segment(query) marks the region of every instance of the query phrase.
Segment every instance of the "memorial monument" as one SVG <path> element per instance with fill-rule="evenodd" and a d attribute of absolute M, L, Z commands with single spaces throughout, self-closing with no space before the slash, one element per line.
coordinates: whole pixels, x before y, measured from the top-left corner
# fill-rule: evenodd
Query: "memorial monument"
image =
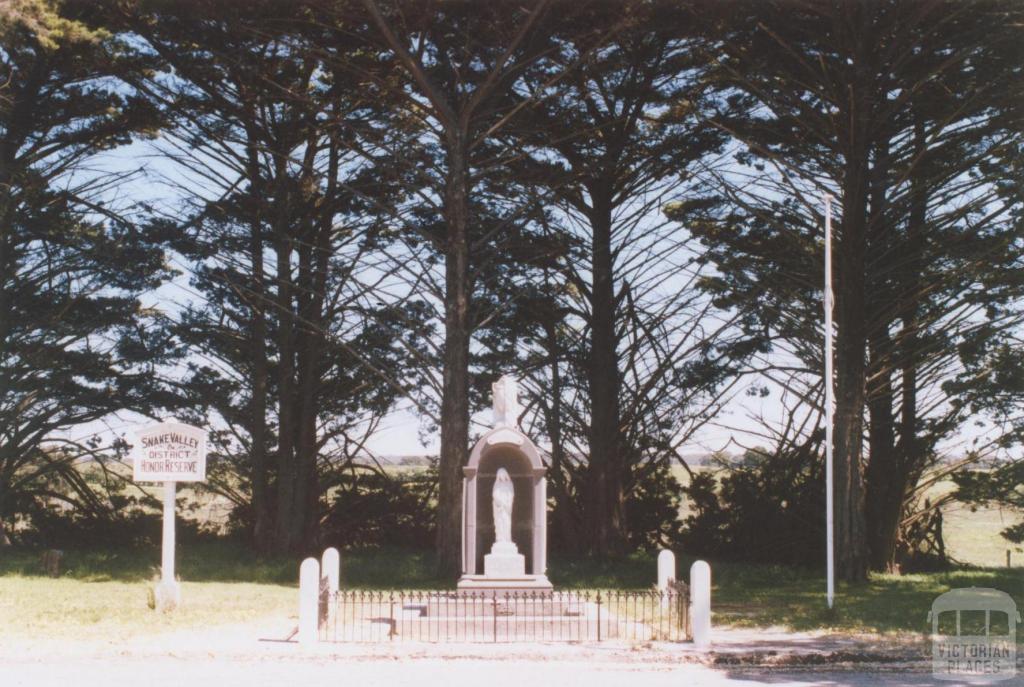
<path fill-rule="evenodd" d="M 509 376 L 504 376 L 492 386 L 494 425 L 473 447 L 468 463 L 463 469 L 462 576 L 458 583 L 458 590 L 498 592 L 507 591 L 548 591 L 553 588 L 546 576 L 546 469 L 534 444 L 518 427 L 519 408 L 517 382 Z"/>

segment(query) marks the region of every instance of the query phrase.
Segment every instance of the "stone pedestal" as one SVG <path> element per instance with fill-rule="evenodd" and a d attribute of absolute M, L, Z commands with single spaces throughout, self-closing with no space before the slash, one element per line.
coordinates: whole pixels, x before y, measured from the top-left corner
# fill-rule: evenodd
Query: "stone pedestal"
<path fill-rule="evenodd" d="M 488 577 L 497 577 L 502 578 L 525 576 L 525 557 L 518 552 L 517 546 L 513 543 L 496 543 L 491 547 L 491 552 L 484 557 L 484 575 Z"/>
<path fill-rule="evenodd" d="M 483 593 L 488 596 L 495 594 L 499 595 L 529 592 L 543 592 L 552 590 L 552 585 L 544 574 L 526 574 L 526 563 L 525 556 L 519 553 L 516 544 L 511 542 L 500 543 L 496 542 L 491 546 L 491 552 L 484 556 L 484 575 L 467 574 L 460 578 L 457 589 L 461 592 Z"/>

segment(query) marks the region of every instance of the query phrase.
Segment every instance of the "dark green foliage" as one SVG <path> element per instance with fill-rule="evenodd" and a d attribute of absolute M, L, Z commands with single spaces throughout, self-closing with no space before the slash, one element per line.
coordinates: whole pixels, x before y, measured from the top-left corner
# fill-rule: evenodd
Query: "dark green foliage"
<path fill-rule="evenodd" d="M 664 548 L 679 548 L 683 535 L 683 524 L 679 514 L 685 490 L 674 476 L 668 465 L 638 466 L 636 477 L 630 481 L 625 503 L 628 527 L 626 531 L 629 552 L 649 552 Z M 556 476 L 549 473 L 549 480 L 560 479 L 566 496 L 553 499 L 549 521 L 553 524 L 560 522 L 566 515 L 566 511 L 576 511 L 582 507 L 579 502 L 586 474 L 579 464 L 569 463 L 562 466 L 563 474 Z M 578 552 L 580 542 L 565 540 L 566 529 L 549 525 L 549 551 Z"/>
<path fill-rule="evenodd" d="M 258 551 L 295 552 L 313 547 L 329 487 L 363 449 L 366 436 L 405 389 L 409 357 L 427 331 L 419 294 L 399 302 L 377 295 L 367 284 L 380 284 L 384 248 L 395 240 L 395 230 L 383 220 L 395 189 L 382 178 L 381 142 L 367 122 L 387 119 L 382 102 L 364 98 L 374 79 L 356 68 L 364 44 L 324 27 L 312 27 L 294 4 L 269 1 L 245 6 L 209 5 L 184 15 L 159 3 L 145 3 L 126 19 L 168 67 L 146 79 L 147 93 L 171 118 L 163 149 L 182 175 L 198 174 L 217 181 L 185 189 L 185 208 L 174 221 L 154 220 L 177 235 L 173 246 L 191 267 L 191 287 L 198 295 L 178 318 L 174 332 L 193 354 L 183 377 L 182 403 L 198 421 L 216 426 L 211 486 L 235 503 Z M 307 41 L 322 47 L 324 52 L 303 50 Z M 226 159 L 235 175 L 221 173 Z"/>
<path fill-rule="evenodd" d="M 560 63 L 578 63 L 569 76 L 552 89 L 546 62 L 528 71 L 529 94 L 548 93 L 511 127 L 527 153 L 514 163 L 516 176 L 547 201 L 539 221 L 561 248 L 535 277 L 533 290 L 521 295 L 513 330 L 520 332 L 524 361 L 533 385 L 534 429 L 545 433 L 552 447 L 552 492 L 559 504 L 552 528 L 568 547 L 618 557 L 659 529 L 649 520 L 635 526 L 628 518 L 645 517 L 633 503 L 639 490 L 656 482 L 652 473 L 675 459 L 675 449 L 711 415 L 707 411 L 752 349 L 731 326 L 702 327 L 709 300 L 697 287 L 687 234 L 674 222 L 688 223 L 693 214 L 683 209 L 668 222 L 662 210 L 669 201 L 681 209 L 704 203 L 717 192 L 700 184 L 694 169 L 723 150 L 729 136 L 702 119 L 701 113 L 716 106 L 718 94 L 706 86 L 709 64 L 699 49 L 702 33 L 715 14 L 713 8 L 682 2 L 652 2 L 616 6 L 596 2 L 565 23 L 554 22 L 550 50 Z M 615 26 L 609 38 L 601 29 Z"/>
<path fill-rule="evenodd" d="M 998 329 L 992 325 L 985 327 L 987 336 L 981 335 L 958 348 L 964 367 L 960 374 L 944 383 L 943 390 L 949 395 L 958 412 L 971 415 L 990 415 L 1001 432 L 996 444 L 1001 450 L 1024 445 L 1024 344 L 1013 330 Z M 1017 269 L 1018 279 L 1024 281 L 1024 266 Z M 1024 262 L 1024 243 L 1018 252 Z"/>
<path fill-rule="evenodd" d="M 682 550 L 694 555 L 738 561 L 808 566 L 823 565 L 825 552 L 824 515 L 824 478 L 819 461 L 802 461 L 794 456 L 762 455 L 762 460 L 756 465 L 731 468 L 720 477 L 710 472 L 697 472 L 684 490 L 692 513 L 685 520 L 681 541 Z"/>
<path fill-rule="evenodd" d="M 13 502 L 15 515 L 11 522 L 13 533 L 12 540 L 15 545 L 72 550 L 148 547 L 158 553 L 162 536 L 162 504 L 158 486 L 155 494 L 145 493 L 120 475 L 121 469 L 107 469 L 124 457 L 105 452 L 96 461 L 78 462 L 70 476 L 75 482 L 75 490 L 70 490 L 62 474 L 49 474 L 40 478 L 36 492 L 19 493 Z M 228 536 L 221 535 L 218 528 L 200 524 L 193 515 L 198 508 L 193 498 L 190 508 L 184 505 L 190 500 L 179 492 L 176 526 L 176 539 L 188 546 L 196 542 L 216 539 L 228 545 L 233 537 L 230 526 Z M 75 494 L 88 494 L 88 506 L 84 507 L 75 502 Z M 193 484 L 189 492 L 201 492 L 203 484 Z"/>
<path fill-rule="evenodd" d="M 410 548 L 429 548 L 433 546 L 436 533 L 437 472 L 435 466 L 427 470 L 413 470 L 390 473 L 355 470 L 346 473 L 339 479 L 338 490 L 322 524 L 322 542 L 339 548 L 396 546 Z"/>
<path fill-rule="evenodd" d="M 717 470 L 695 472 L 688 487 L 683 488 L 691 514 L 686 517 L 679 540 L 681 549 L 689 554 L 724 560 L 818 568 L 825 564 L 825 489 L 822 456 L 799 452 L 780 456 L 766 449 L 753 449 L 746 452 L 740 461 Z M 943 539 L 941 510 L 927 500 L 919 504 L 909 499 L 894 558 L 897 569 L 905 573 L 947 569 L 949 565 Z"/>
<path fill-rule="evenodd" d="M 857 579 L 867 568 L 885 569 L 893 566 L 903 514 L 923 474 L 936 460 L 936 444 L 951 437 L 968 417 L 963 411 L 1002 346 L 1019 346 L 1022 238 L 1020 185 L 1011 181 L 1019 175 L 1021 78 L 1020 3 L 1000 1 L 912 3 L 880 1 L 823 3 L 752 2 L 721 26 L 723 43 L 712 48 L 715 83 L 727 89 L 736 116 L 723 110 L 714 117 L 737 138 L 736 167 L 720 176 L 730 202 L 698 208 L 703 218 L 689 227 L 705 247 L 699 260 L 714 264 L 717 272 L 701 283 L 719 306 L 737 310 L 751 335 L 761 332 L 776 353 L 802 363 L 773 375 L 787 391 L 800 388 L 806 404 L 820 406 L 822 283 L 823 272 L 821 194 L 832 193 L 836 339 L 836 505 L 841 572 Z"/>
<path fill-rule="evenodd" d="M 641 470 L 638 478 L 628 493 L 626 506 L 630 551 L 655 551 L 662 548 L 678 548 L 682 534 L 682 522 L 679 515 L 684 490 L 667 465 L 660 465 L 646 471 Z"/>
<path fill-rule="evenodd" d="M 17 544 L 45 548 L 89 550 L 101 550 L 116 542 L 118 546 L 159 548 L 162 534 L 162 516 L 154 509 L 126 506 L 114 512 L 97 515 L 91 514 L 75 509 L 61 509 L 45 503 L 34 503 L 19 514 L 16 524 L 26 529 L 19 530 L 12 540 Z M 178 520 L 177 535 L 183 543 L 193 540 L 198 531 L 193 520 Z"/>
<path fill-rule="evenodd" d="M 5 82 L 0 92 L 0 536 L 3 540 L 3 519 L 12 515 L 12 499 L 20 499 L 20 508 L 43 507 L 53 498 L 94 513 L 100 504 L 76 470 L 75 461 L 98 450 L 96 443 L 74 440 L 58 433 L 126 408 L 144 413 L 167 402 L 170 397 L 154 373 L 178 352 L 167 336 L 165 318 L 157 311 L 143 309 L 137 298 L 169 277 L 159 237 L 135 225 L 110 198 L 112 190 L 133 177 L 133 172 L 98 172 L 97 155 L 152 132 L 159 123 L 158 114 L 127 84 L 152 64 L 135 53 L 129 44 L 98 29 L 93 36 L 65 40 L 55 47 L 41 45 L 36 35 L 21 25 L 5 31 L 0 67 Z M 102 30 L 102 9 L 91 3 L 68 2 L 60 5 L 65 17 Z"/>

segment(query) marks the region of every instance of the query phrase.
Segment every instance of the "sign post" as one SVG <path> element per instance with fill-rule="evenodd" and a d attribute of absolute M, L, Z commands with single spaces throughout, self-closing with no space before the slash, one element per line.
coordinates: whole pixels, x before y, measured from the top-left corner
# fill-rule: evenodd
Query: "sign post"
<path fill-rule="evenodd" d="M 181 481 L 205 481 L 206 459 L 206 434 L 204 430 L 170 420 L 149 426 L 137 431 L 133 454 L 134 482 L 164 482 L 161 580 L 155 591 L 156 606 L 158 610 L 172 610 L 180 604 L 181 599 L 180 588 L 175 577 L 175 514 L 176 482 Z"/>
<path fill-rule="evenodd" d="M 161 569 L 161 585 L 177 603 L 180 599 L 180 590 L 175 579 L 175 512 L 176 482 L 167 480 L 164 484 L 163 507 L 163 527 Z"/>

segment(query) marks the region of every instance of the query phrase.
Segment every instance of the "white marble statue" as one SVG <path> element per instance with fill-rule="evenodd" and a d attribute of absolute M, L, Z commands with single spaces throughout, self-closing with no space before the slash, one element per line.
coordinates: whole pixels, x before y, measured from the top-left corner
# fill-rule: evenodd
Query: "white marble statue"
<path fill-rule="evenodd" d="M 492 385 L 494 423 L 495 427 L 507 426 L 513 428 L 517 428 L 520 409 L 518 401 L 518 383 L 512 376 L 505 375 Z"/>
<path fill-rule="evenodd" d="M 500 468 L 497 472 L 494 486 L 492 491 L 493 509 L 493 516 L 495 528 L 495 544 L 511 543 L 511 528 L 514 493 L 514 486 L 510 476 L 505 468 Z"/>

